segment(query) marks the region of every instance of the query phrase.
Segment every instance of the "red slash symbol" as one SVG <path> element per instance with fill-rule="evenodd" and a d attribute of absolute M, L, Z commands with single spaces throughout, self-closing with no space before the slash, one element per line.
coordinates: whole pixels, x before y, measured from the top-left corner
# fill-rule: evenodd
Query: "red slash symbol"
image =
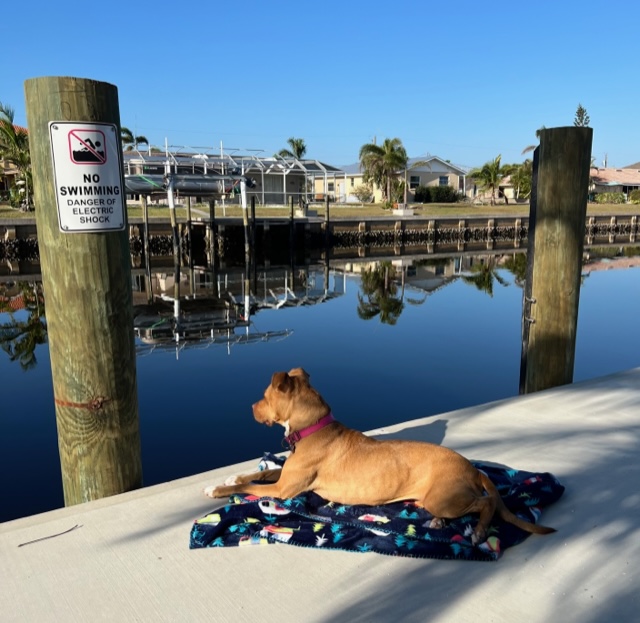
<path fill-rule="evenodd" d="M 99 130 L 84 130 L 74 129 L 69 132 L 69 144 L 72 162 L 79 164 L 105 164 L 107 159 L 105 147 L 105 137 L 103 132 Z"/>

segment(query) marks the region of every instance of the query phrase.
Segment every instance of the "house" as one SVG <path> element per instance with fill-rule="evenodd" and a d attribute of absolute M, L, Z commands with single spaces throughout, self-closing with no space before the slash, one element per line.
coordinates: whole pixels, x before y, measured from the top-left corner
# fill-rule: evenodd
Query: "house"
<path fill-rule="evenodd" d="M 615 169 L 617 168 L 604 168 L 592 167 L 590 170 L 590 193 L 594 194 L 606 192 L 609 193 L 623 193 L 628 201 L 630 192 L 634 190 L 640 189 L 640 163 L 637 163 L 627 168 Z"/>
<path fill-rule="evenodd" d="M 20 173 L 17 167 L 5 159 L 0 158 L 0 200 L 8 199 L 11 188 L 15 187 L 20 178 Z M 16 132 L 21 132 L 28 133 L 28 129 L 21 126 L 14 125 Z"/>
<path fill-rule="evenodd" d="M 324 186 L 331 177 L 342 173 L 340 169 L 319 161 L 310 159 L 283 158 L 279 156 L 267 157 L 260 157 L 253 155 L 203 153 L 181 152 L 154 153 L 148 154 L 136 151 L 128 151 L 123 154 L 125 175 L 165 175 L 169 173 L 184 176 L 207 176 L 219 183 L 214 196 L 222 196 L 227 204 L 240 203 L 240 183 L 242 177 L 249 178 L 252 184 L 246 188 L 247 201 L 254 197 L 258 205 L 288 205 L 293 198 L 295 204 L 313 200 L 313 190 L 318 178 Z M 167 194 L 163 189 L 156 195 Z M 203 197 L 196 197 L 197 202 Z"/>
<path fill-rule="evenodd" d="M 473 191 L 473 185 L 468 189 L 466 177 L 467 170 L 444 160 L 437 156 L 429 155 L 421 158 L 410 158 L 406 170 L 397 171 L 397 177 L 407 182 L 407 203 L 415 202 L 415 191 L 420 186 L 450 186 L 466 195 Z M 323 178 L 316 178 L 314 188 L 316 196 L 330 195 L 336 202 L 343 203 L 361 202 L 355 194 L 356 189 L 364 184 L 363 173 L 358 163 L 341 167 L 339 172 Z M 382 189 L 373 186 L 373 202 L 382 202 Z"/>

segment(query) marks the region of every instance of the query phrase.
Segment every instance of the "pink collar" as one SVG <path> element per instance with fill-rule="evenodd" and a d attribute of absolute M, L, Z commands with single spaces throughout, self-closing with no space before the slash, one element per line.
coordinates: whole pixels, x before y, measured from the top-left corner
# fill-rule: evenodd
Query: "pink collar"
<path fill-rule="evenodd" d="M 284 442 L 289 446 L 291 452 L 295 452 L 295 444 L 302 439 L 325 427 L 332 422 L 336 421 L 330 411 L 328 414 L 320 419 L 314 424 L 299 431 L 294 432 L 284 438 Z"/>

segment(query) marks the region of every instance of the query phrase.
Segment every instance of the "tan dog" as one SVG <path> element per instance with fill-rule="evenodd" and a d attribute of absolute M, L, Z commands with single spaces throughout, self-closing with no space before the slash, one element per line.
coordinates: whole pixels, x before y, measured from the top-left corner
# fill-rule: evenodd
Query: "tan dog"
<path fill-rule="evenodd" d="M 489 524 L 496 512 L 503 519 L 530 533 L 549 534 L 555 529 L 523 521 L 508 510 L 491 480 L 455 451 L 431 443 L 395 440 L 379 441 L 344 426 L 332 418 L 330 407 L 309 383 L 309 375 L 301 368 L 275 373 L 261 400 L 253 405 L 254 419 L 270 426 L 275 423 L 284 426 L 292 451 L 283 468 L 233 477 L 223 486 L 206 487 L 205 494 L 214 498 L 223 498 L 236 493 L 243 493 L 287 499 L 306 491 L 313 491 L 327 500 L 348 505 L 377 505 L 413 499 L 435 517 L 433 526 L 442 527 L 444 519 L 457 518 L 469 513 L 479 513 L 479 520 L 472 536 L 473 544 L 484 542 Z M 271 484 L 249 484 L 257 480 L 267 481 Z"/>

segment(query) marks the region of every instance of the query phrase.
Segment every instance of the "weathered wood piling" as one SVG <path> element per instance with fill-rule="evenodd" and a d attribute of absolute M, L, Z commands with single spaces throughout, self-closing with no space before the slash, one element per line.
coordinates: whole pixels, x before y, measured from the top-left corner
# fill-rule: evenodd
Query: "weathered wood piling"
<path fill-rule="evenodd" d="M 534 152 L 534 174 L 527 256 L 528 262 L 526 283 L 523 300 L 523 320 L 520 392 L 528 393 L 572 382 L 575 356 L 576 333 L 584 241 L 593 130 L 587 127 L 562 127 L 540 130 L 540 144 Z"/>
<path fill-rule="evenodd" d="M 48 333 L 65 504 L 70 505 L 138 488 L 142 483 L 134 336 L 133 328 L 130 250 L 125 208 L 123 221 L 112 228 L 108 220 L 91 232 L 63 227 L 62 214 L 66 206 L 60 204 L 61 191 L 54 181 L 62 169 L 85 180 L 88 188 L 107 173 L 119 179 L 108 187 L 112 194 L 124 196 L 124 182 L 118 154 L 121 150 L 119 110 L 117 88 L 111 84 L 73 77 L 44 77 L 25 81 L 26 105 L 35 194 L 38 241 L 44 288 L 46 292 Z M 68 139 L 67 153 L 52 150 L 54 130 L 65 133 L 62 144 Z M 85 205 L 101 208 L 100 199 Z M 83 187 L 77 194 L 95 196 Z M 68 212 L 64 218 L 76 216 Z"/>

